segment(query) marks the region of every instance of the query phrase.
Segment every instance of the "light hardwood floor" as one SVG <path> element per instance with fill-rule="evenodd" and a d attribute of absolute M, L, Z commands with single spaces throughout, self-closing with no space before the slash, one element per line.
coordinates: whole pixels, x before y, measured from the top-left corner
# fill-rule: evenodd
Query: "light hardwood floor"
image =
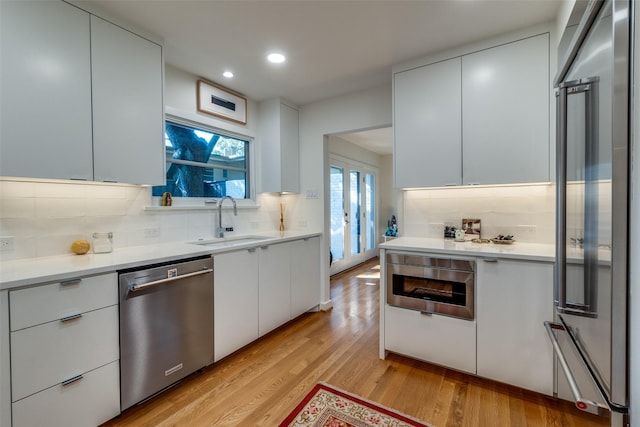
<path fill-rule="evenodd" d="M 153 399 L 126 411 L 104 426 L 277 426 L 318 381 L 323 381 L 430 423 L 437 427 L 458 426 L 548 426 L 591 427 L 609 425 L 607 420 L 582 413 L 566 402 L 392 354 L 385 360 L 378 359 L 379 268 L 375 259 L 352 270 L 333 277 L 331 281 L 331 295 L 334 307 L 331 311 L 306 314 L 219 362 L 188 378 L 176 386 Z"/>

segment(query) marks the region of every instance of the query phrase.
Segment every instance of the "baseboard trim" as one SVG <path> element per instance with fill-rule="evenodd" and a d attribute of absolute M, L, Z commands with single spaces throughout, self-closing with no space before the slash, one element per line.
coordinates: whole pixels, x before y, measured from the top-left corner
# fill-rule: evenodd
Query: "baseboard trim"
<path fill-rule="evenodd" d="M 321 311 L 327 311 L 333 308 L 333 305 L 331 300 L 327 300 L 327 301 L 320 303 L 319 307 Z"/>

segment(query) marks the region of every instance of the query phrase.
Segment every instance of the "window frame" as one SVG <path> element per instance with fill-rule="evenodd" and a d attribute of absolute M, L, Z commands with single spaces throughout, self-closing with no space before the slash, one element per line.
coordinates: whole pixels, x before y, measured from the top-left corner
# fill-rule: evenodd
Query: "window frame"
<path fill-rule="evenodd" d="M 165 119 L 163 122 L 163 135 L 167 122 L 192 128 L 196 128 L 248 142 L 248 146 L 246 159 L 247 165 L 247 179 L 245 185 L 249 186 L 249 198 L 243 199 L 235 199 L 239 208 L 246 207 L 257 207 L 256 192 L 256 171 L 255 166 L 256 162 L 255 158 L 256 154 L 255 142 L 255 138 L 249 135 L 236 132 L 209 124 L 189 119 L 171 114 L 165 113 Z M 204 207 L 214 208 L 216 203 L 221 198 L 205 197 L 174 197 L 172 200 L 172 207 Z M 152 205 L 160 206 L 161 196 L 151 196 Z M 169 160 L 165 159 L 164 174 L 166 180 L 166 166 Z M 163 138 L 163 146 L 166 155 L 166 146 Z"/>

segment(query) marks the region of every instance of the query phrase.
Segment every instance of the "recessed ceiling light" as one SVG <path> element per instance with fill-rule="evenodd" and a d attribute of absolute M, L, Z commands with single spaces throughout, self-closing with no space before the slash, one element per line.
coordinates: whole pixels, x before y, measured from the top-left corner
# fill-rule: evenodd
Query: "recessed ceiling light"
<path fill-rule="evenodd" d="M 233 72 L 229 71 L 224 71 L 223 74 L 224 77 L 229 78 L 233 78 L 234 76 Z"/>
<path fill-rule="evenodd" d="M 273 63 L 283 63 L 286 59 L 284 55 L 280 53 L 272 53 L 267 56 L 267 58 L 268 60 Z"/>

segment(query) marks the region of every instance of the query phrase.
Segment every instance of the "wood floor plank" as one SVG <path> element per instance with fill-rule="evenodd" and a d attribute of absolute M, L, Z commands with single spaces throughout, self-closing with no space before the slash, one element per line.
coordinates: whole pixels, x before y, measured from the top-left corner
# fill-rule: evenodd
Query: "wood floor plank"
<path fill-rule="evenodd" d="M 327 312 L 307 313 L 222 360 L 189 377 L 170 389 L 150 400 L 127 410 L 120 416 L 103 425 L 107 427 L 208 426 L 277 426 L 318 381 L 323 381 L 430 423 L 436 427 L 483 426 L 599 427 L 608 425 L 606 419 L 582 413 L 566 402 L 465 374 L 391 353 L 384 361 L 378 358 L 379 326 L 379 266 L 377 259 L 331 278 L 331 295 L 333 309 Z"/>

